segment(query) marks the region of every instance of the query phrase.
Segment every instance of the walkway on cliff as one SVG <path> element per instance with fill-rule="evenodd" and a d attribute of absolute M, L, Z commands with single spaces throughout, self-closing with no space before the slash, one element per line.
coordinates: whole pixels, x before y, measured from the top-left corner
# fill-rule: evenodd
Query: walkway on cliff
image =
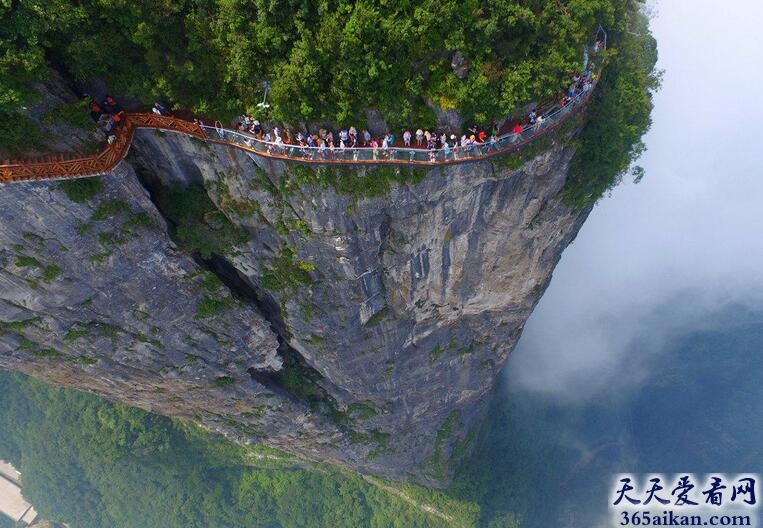
<path fill-rule="evenodd" d="M 394 165 L 439 166 L 471 162 L 517 151 L 539 137 L 547 134 L 580 110 L 588 101 L 598 81 L 596 77 L 591 88 L 577 94 L 566 102 L 555 104 L 538 113 L 537 122 L 523 126 L 521 131 L 511 132 L 496 136 L 495 140 L 475 145 L 450 147 L 437 150 L 391 147 L 387 149 L 366 147 L 325 149 L 284 143 L 266 142 L 249 133 L 204 125 L 174 117 L 145 113 L 127 113 L 114 141 L 98 154 L 85 157 L 63 154 L 50 155 L 39 158 L 0 162 L 0 184 L 41 180 L 73 179 L 109 174 L 128 153 L 135 131 L 139 129 L 154 129 L 181 133 L 211 143 L 224 144 L 251 152 L 264 157 L 309 164 L 364 165 Z"/>

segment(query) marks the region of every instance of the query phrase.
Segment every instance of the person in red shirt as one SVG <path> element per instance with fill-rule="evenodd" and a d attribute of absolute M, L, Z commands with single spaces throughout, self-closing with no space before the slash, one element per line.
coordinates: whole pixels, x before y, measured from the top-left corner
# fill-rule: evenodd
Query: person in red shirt
<path fill-rule="evenodd" d="M 96 103 L 93 102 L 90 107 L 90 115 L 93 120 L 97 123 L 100 119 L 103 113 L 103 111 L 100 106 Z"/>
<path fill-rule="evenodd" d="M 520 123 L 516 123 L 512 130 L 513 134 L 515 135 L 514 140 L 514 141 L 518 141 L 521 134 L 523 130 L 522 126 Z"/>

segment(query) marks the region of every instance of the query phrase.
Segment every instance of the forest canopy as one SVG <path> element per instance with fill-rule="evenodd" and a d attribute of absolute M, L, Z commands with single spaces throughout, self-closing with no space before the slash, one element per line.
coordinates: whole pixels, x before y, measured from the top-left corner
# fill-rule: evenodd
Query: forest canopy
<path fill-rule="evenodd" d="M 641 10 L 644 0 L 439 0 L 359 2 L 342 0 L 73 0 L 5 0 L 0 7 L 0 148 L 12 152 L 31 146 L 40 132 L 24 110 L 39 95 L 31 83 L 48 78 L 52 68 L 79 92 L 95 81 L 105 82 L 111 91 L 149 104 L 156 99 L 224 121 L 242 113 L 299 127 L 302 123 L 365 126 L 369 108 L 379 111 L 390 127 L 435 127 L 435 108 L 457 111 L 468 121 L 484 126 L 515 112 L 528 103 L 542 101 L 562 91 L 582 65 L 584 47 L 594 42 L 600 24 L 609 33 L 606 63 L 572 169 L 564 197 L 578 209 L 594 202 L 617 182 L 644 149 L 641 138 L 650 125 L 651 93 L 658 86 L 656 45 Z M 269 109 L 258 108 L 267 84 Z"/>
<path fill-rule="evenodd" d="M 344 0 L 99 0 L 84 2 L 70 0 L 18 0 L 0 3 L 0 113 L 14 112 L 34 95 L 27 82 L 45 77 L 51 66 L 76 83 L 104 78 L 113 92 L 134 95 L 147 103 L 159 97 L 176 105 L 217 116 L 257 111 L 256 103 L 262 100 L 264 81 L 270 83 L 271 118 L 293 123 L 318 121 L 340 123 L 363 119 L 367 108 L 379 109 L 391 124 L 432 124 L 433 116 L 425 104 L 427 100 L 444 109 L 455 109 L 480 122 L 511 112 L 522 104 L 557 93 L 581 65 L 583 46 L 592 42 L 598 23 L 610 27 L 627 0 L 440 0 L 359 2 Z M 463 56 L 463 67 L 454 68 L 451 64 L 456 53 Z"/>
<path fill-rule="evenodd" d="M 324 465 L 309 466 L 273 449 L 261 448 L 256 452 L 208 433 L 191 424 L 155 415 L 73 390 L 57 388 L 25 376 L 0 370 L 0 459 L 7 460 L 21 471 L 24 496 L 45 519 L 70 523 L 75 528 L 126 528 L 149 527 L 181 528 L 234 526 L 244 528 L 330 527 L 412 528 L 443 527 L 452 525 L 358 476 Z M 473 526 L 480 514 L 478 505 L 446 497 L 443 493 L 410 487 L 406 491 L 452 517 L 457 525 Z"/>

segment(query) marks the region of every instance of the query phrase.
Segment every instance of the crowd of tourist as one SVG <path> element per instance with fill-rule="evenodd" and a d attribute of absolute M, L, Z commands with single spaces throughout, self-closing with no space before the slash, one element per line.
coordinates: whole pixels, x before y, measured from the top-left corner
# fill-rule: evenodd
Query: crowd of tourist
<path fill-rule="evenodd" d="M 533 136 L 543 128 L 547 118 L 571 105 L 575 100 L 588 92 L 593 87 L 593 73 L 589 70 L 572 76 L 571 83 L 562 98 L 542 111 L 534 109 L 523 119 L 508 119 L 501 128 L 505 133 L 500 135 L 499 125 L 495 122 L 486 129 L 473 126 L 461 135 L 419 128 L 414 131 L 405 128 L 398 138 L 391 130 L 380 136 L 374 136 L 366 129 L 357 130 L 355 126 L 344 127 L 336 132 L 325 128 L 320 128 L 312 133 L 307 130 L 294 132 L 287 128 L 282 129 L 277 125 L 267 128 L 258 120 L 246 115 L 240 115 L 234 127 L 241 135 L 233 135 L 218 121 L 213 125 L 221 139 L 237 141 L 249 147 L 272 154 L 315 160 L 393 160 L 403 158 L 420 161 L 424 158 L 432 162 L 479 156 L 496 151 L 506 143 L 520 142 L 523 132 L 531 129 Z M 99 102 L 86 94 L 91 116 L 97 126 L 105 135 L 109 144 L 114 142 L 118 129 L 124 124 L 125 112 L 113 97 L 107 95 Z M 158 115 L 169 115 L 168 107 L 156 102 L 151 110 Z M 204 125 L 198 118 L 193 120 L 199 124 Z"/>
<path fill-rule="evenodd" d="M 307 130 L 294 132 L 287 128 L 282 129 L 277 125 L 267 128 L 257 119 L 245 114 L 240 116 L 234 125 L 235 130 L 245 133 L 235 137 L 217 120 L 214 125 L 218 135 L 221 139 L 238 141 L 253 149 L 258 141 L 261 148 L 270 154 L 316 160 L 356 160 L 360 159 L 393 160 L 405 155 L 412 160 L 421 158 L 421 152 L 427 152 L 429 161 L 439 161 L 484 155 L 499 150 L 498 141 L 520 142 L 523 132 L 531 129 L 534 134 L 542 129 L 548 117 L 563 110 L 591 89 L 593 84 L 593 73 L 588 70 L 572 76 L 570 85 L 560 100 L 541 111 L 535 108 L 522 120 L 509 120 L 506 134 L 499 136 L 499 127 L 495 122 L 487 129 L 472 126 L 464 133 L 459 135 L 419 128 L 414 131 L 406 128 L 398 138 L 391 130 L 380 136 L 374 136 L 366 129 L 357 130 L 355 126 L 344 127 L 336 132 L 325 128 L 320 128 L 312 133 Z"/>
<path fill-rule="evenodd" d="M 104 134 L 109 145 L 115 141 L 117 129 L 124 124 L 125 112 L 119 103 L 110 95 L 106 95 L 99 104 L 94 98 L 87 94 L 84 95 L 90 110 L 90 116 L 96 124 L 97 129 Z"/>
<path fill-rule="evenodd" d="M 99 103 L 95 98 L 88 94 L 84 94 L 84 99 L 90 111 L 90 116 L 96 124 L 96 128 L 104 137 L 108 144 L 112 144 L 116 139 L 117 132 L 124 124 L 125 116 L 125 112 L 121 105 L 112 96 L 106 95 Z M 171 115 L 166 106 L 158 102 L 152 107 L 152 112 L 158 115 Z"/>

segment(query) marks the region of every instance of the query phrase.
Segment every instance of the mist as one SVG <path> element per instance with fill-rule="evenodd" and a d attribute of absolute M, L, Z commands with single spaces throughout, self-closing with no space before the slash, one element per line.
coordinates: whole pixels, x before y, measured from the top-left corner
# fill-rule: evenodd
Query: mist
<path fill-rule="evenodd" d="M 763 4 L 753 0 L 718 2 L 707 0 L 674 0 L 651 3 L 652 31 L 658 42 L 659 56 L 658 68 L 665 71 L 661 90 L 654 95 L 653 127 L 644 139 L 648 149 L 639 162 L 647 171 L 639 185 L 626 181 L 598 203 L 575 242 L 565 252 L 548 290 L 527 324 L 522 339 L 507 363 L 508 390 L 536 392 L 568 403 L 581 403 L 602 394 L 616 379 L 620 386 L 637 386 L 648 377 L 666 342 L 682 332 L 710 325 L 714 314 L 733 306 L 763 306 L 763 212 L 763 164 L 761 160 L 763 113 L 763 69 L 759 68 L 763 45 L 758 26 L 763 17 Z"/>

